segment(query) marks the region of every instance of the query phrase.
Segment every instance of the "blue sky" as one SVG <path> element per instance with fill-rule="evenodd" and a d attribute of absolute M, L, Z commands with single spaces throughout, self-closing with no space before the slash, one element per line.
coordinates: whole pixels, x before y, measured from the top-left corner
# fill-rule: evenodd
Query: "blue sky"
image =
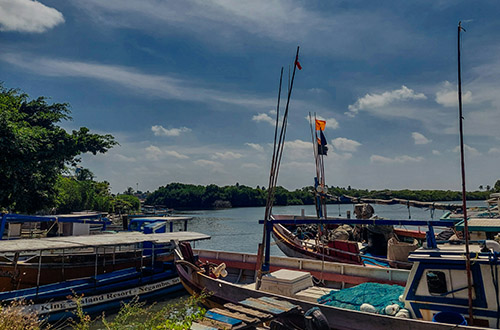
<path fill-rule="evenodd" d="M 463 78 L 467 185 L 469 190 L 492 184 L 500 177 L 498 166 L 500 158 L 500 40 L 498 36 L 500 4 L 496 1 L 328 1 L 262 0 L 244 1 L 74 0 L 62 1 L 0 0 L 0 80 L 8 87 L 19 88 L 33 97 L 49 96 L 53 102 L 71 103 L 73 121 L 62 124 L 68 130 L 87 125 L 93 132 L 113 134 L 120 144 L 105 155 L 84 155 L 82 165 L 91 169 L 99 180 L 109 180 L 115 193 L 130 187 L 151 191 L 170 182 L 225 185 L 238 183 L 252 186 L 267 185 L 270 162 L 274 114 L 281 65 L 287 73 L 299 44 L 302 70 L 297 72 L 290 107 L 289 127 L 279 183 L 290 189 L 312 184 L 315 171 L 307 113 L 312 112 L 327 120 L 326 134 L 331 149 L 325 164 L 328 185 L 372 189 L 460 189 L 456 84 L 457 80 L 456 44 L 458 20 L 462 20 L 467 31 L 463 36 Z"/>

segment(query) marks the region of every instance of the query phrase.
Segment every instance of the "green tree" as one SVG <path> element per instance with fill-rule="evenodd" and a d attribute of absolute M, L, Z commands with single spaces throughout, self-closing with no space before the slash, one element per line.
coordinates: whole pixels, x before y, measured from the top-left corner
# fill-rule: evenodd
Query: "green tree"
<path fill-rule="evenodd" d="M 104 153 L 117 143 L 111 135 L 105 135 L 91 134 L 88 128 L 82 127 L 69 133 L 58 125 L 62 121 L 71 119 L 68 103 L 57 103 L 49 104 L 44 96 L 30 101 L 28 95 L 14 89 L 8 89 L 0 84 L 0 155 L 0 208 L 6 208 L 13 211 L 32 212 L 54 206 L 56 202 L 56 181 L 67 165 L 75 165 L 79 160 L 78 156 L 83 153 L 89 152 L 93 154 Z"/>
<path fill-rule="evenodd" d="M 84 168 L 77 168 L 75 172 L 76 175 L 75 176 L 78 181 L 86 181 L 90 180 L 91 182 L 94 178 L 94 174 L 88 169 Z"/>
<path fill-rule="evenodd" d="M 92 210 L 106 212 L 113 212 L 114 200 L 113 196 L 111 195 L 109 183 L 105 181 L 103 182 L 98 182 L 91 180 L 78 180 L 74 178 L 64 177 L 60 176 L 57 181 L 55 186 L 56 190 L 56 207 L 58 213 L 68 213 L 74 211 Z"/>
<path fill-rule="evenodd" d="M 136 196 L 123 194 L 125 195 L 120 195 L 116 196 L 116 200 L 115 205 L 119 205 L 119 207 L 122 206 L 122 209 L 128 211 L 139 211 L 140 209 L 140 200 Z"/>
<path fill-rule="evenodd" d="M 133 195 L 134 193 L 134 189 L 132 187 L 128 187 L 127 190 L 122 194 L 129 195 Z"/>
<path fill-rule="evenodd" d="M 500 180 L 497 180 L 495 184 L 494 185 L 494 189 L 496 192 L 500 192 Z"/>

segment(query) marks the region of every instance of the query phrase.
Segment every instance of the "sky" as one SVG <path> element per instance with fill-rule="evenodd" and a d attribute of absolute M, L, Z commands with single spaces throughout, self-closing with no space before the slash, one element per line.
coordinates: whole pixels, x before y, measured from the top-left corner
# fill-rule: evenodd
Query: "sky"
<path fill-rule="evenodd" d="M 176 1 L 144 0 L 72 0 L 62 1 L 0 0 L 0 79 L 6 88 L 18 88 L 32 97 L 47 96 L 51 102 L 70 103 L 73 120 L 61 124 L 67 131 L 84 126 L 99 134 L 112 134 L 120 144 L 104 155 L 83 155 L 81 165 L 94 173 L 97 180 L 110 182 L 113 192 L 122 192 L 129 187 L 150 192 L 171 182 L 201 184 L 267 186 L 272 148 L 280 72 L 283 66 L 285 87 L 293 66 L 297 45 L 302 70 L 297 70 L 289 107 L 289 122 L 278 184 L 290 189 L 313 185 L 315 172 L 308 113 L 325 119 L 329 153 L 324 162 L 327 185 L 365 189 L 461 189 L 457 92 L 457 27 L 460 20 L 467 31 L 462 34 L 462 66 L 466 175 L 467 190 L 493 184 L 499 179 L 500 143 L 500 17 L 500 1 L 435 0 L 407 1 L 191 0 Z"/>

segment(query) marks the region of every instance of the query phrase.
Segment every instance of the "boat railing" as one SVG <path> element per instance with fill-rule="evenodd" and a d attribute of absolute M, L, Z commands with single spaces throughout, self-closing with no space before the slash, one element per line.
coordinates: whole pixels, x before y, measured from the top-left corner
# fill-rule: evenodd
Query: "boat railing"
<path fill-rule="evenodd" d="M 453 221 L 437 220 L 397 220 L 375 219 L 362 219 L 336 218 L 332 217 L 311 219 L 310 217 L 301 217 L 295 216 L 288 218 L 280 217 L 277 219 L 271 216 L 269 220 L 259 220 L 259 224 L 263 224 L 266 226 L 265 231 L 265 241 L 266 247 L 270 246 L 271 235 L 273 230 L 274 224 L 291 225 L 296 225 L 317 224 L 321 225 L 334 224 L 350 224 L 373 225 L 423 226 L 427 226 L 429 230 L 427 232 L 427 246 L 434 249 L 437 245 L 434 232 L 434 226 L 441 227 L 453 227 L 455 223 Z M 269 272 L 270 251 L 267 247 L 265 251 L 264 261 L 262 265 L 262 272 Z"/>
<path fill-rule="evenodd" d="M 386 263 L 390 263 L 397 264 L 403 266 L 410 266 L 413 264 L 410 262 L 395 260 L 391 260 L 386 258 L 374 256 L 367 256 L 360 252 L 360 253 L 353 252 L 340 249 L 331 247 L 322 243 L 315 244 L 308 242 L 303 241 L 303 245 L 322 252 L 322 253 L 329 252 L 334 252 L 356 257 L 363 257 L 368 259 L 382 262 Z"/>
<path fill-rule="evenodd" d="M 74 215 L 70 214 L 66 215 L 42 216 L 26 215 L 8 213 L 1 213 L 0 230 L 0 240 L 2 240 L 5 232 L 6 225 L 9 223 L 47 223 L 51 222 L 56 223 L 76 223 L 94 225 L 98 225 L 102 226 L 100 230 L 106 230 L 107 225 L 111 224 L 111 221 L 100 214 L 96 214 Z"/>

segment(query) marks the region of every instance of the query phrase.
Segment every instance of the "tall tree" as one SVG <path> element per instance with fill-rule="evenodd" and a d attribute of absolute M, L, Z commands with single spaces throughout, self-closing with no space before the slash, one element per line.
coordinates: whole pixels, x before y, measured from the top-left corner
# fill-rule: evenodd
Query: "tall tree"
<path fill-rule="evenodd" d="M 75 165 L 79 160 L 78 156 L 83 153 L 89 152 L 93 154 L 104 153 L 117 143 L 111 135 L 91 134 L 88 128 L 82 127 L 69 133 L 58 125 L 62 120 L 71 120 L 69 107 L 68 103 L 57 103 L 49 104 L 44 96 L 30 101 L 28 95 L 16 89 L 7 89 L 0 83 L 0 208 L 6 208 L 14 211 L 33 212 L 53 206 L 55 202 L 55 184 L 59 175 L 68 164 Z"/>

